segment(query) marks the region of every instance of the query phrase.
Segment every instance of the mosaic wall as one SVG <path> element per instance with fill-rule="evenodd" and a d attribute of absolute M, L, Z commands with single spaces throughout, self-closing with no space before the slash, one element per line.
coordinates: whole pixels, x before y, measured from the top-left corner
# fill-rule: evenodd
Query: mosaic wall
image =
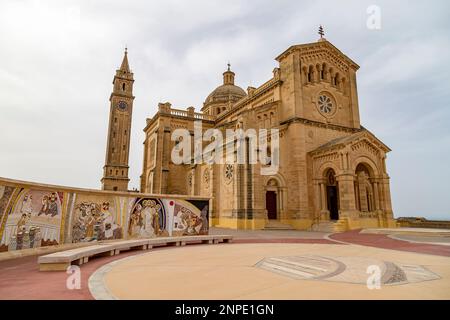
<path fill-rule="evenodd" d="M 63 192 L 56 190 L 45 190 L 0 184 L 0 252 L 68 243 L 88 242 L 102 240 L 141 238 L 208 234 L 209 226 L 208 218 L 209 214 L 208 200 L 170 199 L 145 197 L 117 196 L 111 193 Z"/>

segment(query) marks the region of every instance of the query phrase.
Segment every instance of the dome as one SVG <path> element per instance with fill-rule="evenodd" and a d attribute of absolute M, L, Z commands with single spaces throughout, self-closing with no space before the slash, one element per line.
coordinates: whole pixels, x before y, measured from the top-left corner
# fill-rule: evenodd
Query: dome
<path fill-rule="evenodd" d="M 225 84 L 218 87 L 206 98 L 205 103 L 206 104 L 213 102 L 228 102 L 228 100 L 236 101 L 246 96 L 246 92 L 243 89 L 238 86 L 229 84 Z"/>
<path fill-rule="evenodd" d="M 209 94 L 204 103 L 205 106 L 211 104 L 219 103 L 222 104 L 226 104 L 230 101 L 234 103 L 247 95 L 245 91 L 240 87 L 235 85 L 234 82 L 235 73 L 230 70 L 230 66 L 228 64 L 228 70 L 223 73 L 223 84 L 215 89 L 211 94 Z"/>

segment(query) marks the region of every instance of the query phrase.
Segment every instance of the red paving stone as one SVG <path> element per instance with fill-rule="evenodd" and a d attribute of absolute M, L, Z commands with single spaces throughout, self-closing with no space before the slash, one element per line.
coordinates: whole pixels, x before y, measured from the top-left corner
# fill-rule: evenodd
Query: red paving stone
<path fill-rule="evenodd" d="M 252 239 L 248 239 L 242 238 L 240 239 L 235 239 L 234 238 L 233 243 L 243 244 L 244 243 L 294 243 L 315 244 L 334 244 L 341 245 L 341 243 L 326 239 L 300 239 L 290 238 L 270 239 L 258 238 Z"/>
<path fill-rule="evenodd" d="M 114 257 L 102 257 L 94 258 L 86 264 L 81 266 L 81 290 L 70 290 L 66 288 L 66 280 L 69 275 L 64 272 L 40 272 L 38 268 L 37 256 L 33 256 L 0 262 L 0 300 L 28 300 L 33 299 L 50 300 L 54 299 L 63 300 L 88 300 L 93 299 L 88 287 L 88 280 L 91 274 L 97 269 L 106 263 L 132 255 L 142 253 L 142 251 L 129 251 Z"/>
<path fill-rule="evenodd" d="M 35 299 L 48 300 L 93 300 L 88 287 L 88 279 L 96 270 L 107 263 L 133 255 L 141 254 L 143 251 L 129 251 L 113 257 L 97 257 L 92 259 L 86 264 L 81 266 L 81 290 L 68 290 L 66 287 L 66 281 L 69 275 L 64 272 L 39 272 L 37 261 L 37 256 L 26 257 L 12 260 L 0 261 L 0 300 L 31 300 Z M 339 244 L 325 239 L 286 239 L 239 239 L 234 241 L 234 243 L 300 243 Z M 170 250 L 171 247 L 153 248 L 153 250 Z"/>
<path fill-rule="evenodd" d="M 0 261 L 0 300 L 31 300 L 35 299 L 48 300 L 93 300 L 88 287 L 88 280 L 92 273 L 102 266 L 110 262 L 130 256 L 144 253 L 138 250 L 121 253 L 120 255 L 112 257 L 100 257 L 92 259 L 86 264 L 81 267 L 81 290 L 68 290 L 66 287 L 66 281 L 69 275 L 64 272 L 38 272 L 37 256 L 28 257 L 4 261 Z M 389 238 L 385 235 L 373 234 L 360 234 L 359 230 L 330 235 L 331 239 L 362 245 L 381 248 L 439 255 L 444 256 L 450 256 L 450 247 L 425 244 L 410 243 Z M 246 243 L 295 243 L 318 244 L 341 244 L 332 240 L 324 239 L 298 239 L 292 238 L 270 239 L 235 239 L 233 243 L 241 244 Z M 171 247 L 153 248 L 153 250 L 170 250 Z"/>
<path fill-rule="evenodd" d="M 450 257 L 450 246 L 436 245 L 421 243 L 414 243 L 393 239 L 383 234 L 376 234 L 360 233 L 361 230 L 353 230 L 348 232 L 332 234 L 329 238 L 340 241 L 361 245 L 386 249 L 405 251 L 410 252 L 444 256 Z"/>

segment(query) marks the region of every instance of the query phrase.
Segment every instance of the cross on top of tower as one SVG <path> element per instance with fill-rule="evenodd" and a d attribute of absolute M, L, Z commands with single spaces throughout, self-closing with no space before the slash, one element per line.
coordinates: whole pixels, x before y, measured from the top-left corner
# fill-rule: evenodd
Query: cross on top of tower
<path fill-rule="evenodd" d="M 322 39 L 325 34 L 322 24 L 321 26 L 320 24 L 318 34 L 319 34 L 321 39 Z"/>
<path fill-rule="evenodd" d="M 228 67 L 228 71 L 230 71 L 230 70 L 231 65 L 229 61 L 227 65 Z"/>

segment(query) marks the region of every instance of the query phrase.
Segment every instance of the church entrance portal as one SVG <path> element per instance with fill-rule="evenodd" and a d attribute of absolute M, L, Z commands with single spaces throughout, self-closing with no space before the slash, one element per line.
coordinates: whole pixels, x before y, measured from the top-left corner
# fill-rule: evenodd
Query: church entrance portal
<path fill-rule="evenodd" d="M 268 219 L 271 220 L 276 220 L 277 218 L 277 196 L 275 191 L 267 191 L 266 194 L 266 207 L 268 214 Z"/>
<path fill-rule="evenodd" d="M 339 197 L 338 184 L 335 177 L 335 172 L 331 169 L 327 171 L 326 177 L 327 185 L 326 189 L 327 197 L 327 208 L 330 214 L 330 220 L 339 220 Z"/>
<path fill-rule="evenodd" d="M 339 220 L 338 203 L 337 187 L 335 186 L 328 186 L 327 189 L 327 195 L 328 209 L 330 213 L 330 220 Z"/>

